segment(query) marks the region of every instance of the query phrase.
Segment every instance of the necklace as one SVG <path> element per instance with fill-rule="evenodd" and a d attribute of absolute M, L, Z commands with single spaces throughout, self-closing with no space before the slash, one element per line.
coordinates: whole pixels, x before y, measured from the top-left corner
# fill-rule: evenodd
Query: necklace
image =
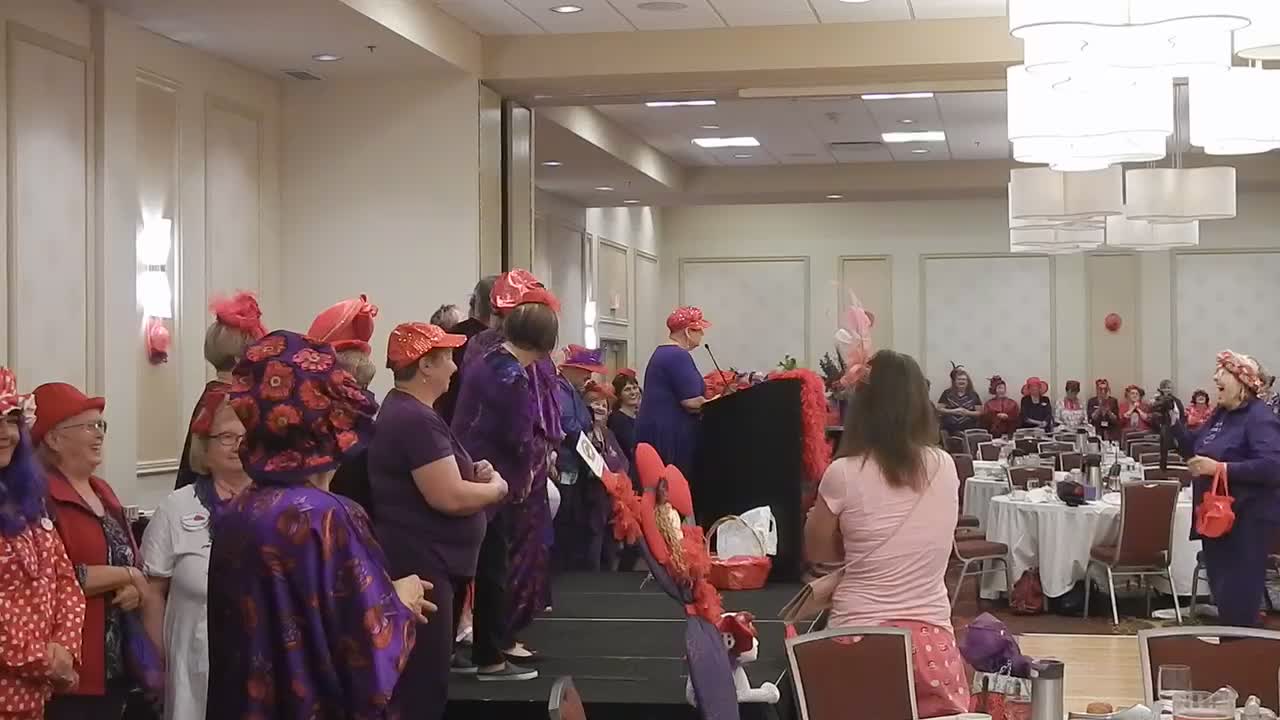
<path fill-rule="evenodd" d="M 215 490 L 219 496 L 225 496 L 228 501 L 233 499 L 241 493 L 247 485 L 243 486 L 238 489 L 233 488 L 229 485 L 216 479 L 214 479 Z"/>

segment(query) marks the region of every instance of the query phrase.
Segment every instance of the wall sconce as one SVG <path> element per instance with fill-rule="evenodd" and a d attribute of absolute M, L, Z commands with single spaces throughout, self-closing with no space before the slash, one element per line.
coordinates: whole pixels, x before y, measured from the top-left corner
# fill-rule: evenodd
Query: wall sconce
<path fill-rule="evenodd" d="M 139 267 L 136 283 L 137 302 L 144 314 L 144 341 L 150 362 L 157 364 L 167 361 L 170 339 L 169 331 L 163 321 L 173 317 L 173 299 L 167 271 L 167 266 L 172 240 L 172 220 L 165 218 L 153 218 L 145 221 L 137 239 L 137 258 Z"/>
<path fill-rule="evenodd" d="M 593 300 L 588 300 L 584 306 L 584 345 L 589 349 L 597 349 L 599 346 L 598 336 L 594 326 L 597 319 L 597 303 Z"/>

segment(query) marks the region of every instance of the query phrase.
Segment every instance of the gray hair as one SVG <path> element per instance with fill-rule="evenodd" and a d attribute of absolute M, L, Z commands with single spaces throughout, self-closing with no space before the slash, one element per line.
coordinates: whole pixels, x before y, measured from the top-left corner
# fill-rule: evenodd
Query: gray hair
<path fill-rule="evenodd" d="M 464 321 L 466 317 L 463 311 L 459 306 L 452 304 L 447 304 L 439 307 L 432 315 L 430 319 L 430 323 L 440 327 L 446 331 L 452 330 L 455 326 Z"/>
<path fill-rule="evenodd" d="M 492 290 L 499 276 L 491 275 L 482 278 L 476 285 L 470 298 L 469 307 L 470 316 L 482 322 L 489 323 L 493 313 L 491 301 Z"/>

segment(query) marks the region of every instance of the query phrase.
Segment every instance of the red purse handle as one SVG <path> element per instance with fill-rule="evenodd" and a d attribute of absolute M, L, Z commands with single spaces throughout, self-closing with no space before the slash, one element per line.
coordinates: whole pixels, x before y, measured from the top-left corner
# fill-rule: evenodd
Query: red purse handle
<path fill-rule="evenodd" d="M 1218 495 L 1229 496 L 1228 477 L 1228 463 L 1218 463 L 1211 488 L 1209 494 L 1217 496 Z M 1218 491 L 1221 485 L 1221 492 Z"/>

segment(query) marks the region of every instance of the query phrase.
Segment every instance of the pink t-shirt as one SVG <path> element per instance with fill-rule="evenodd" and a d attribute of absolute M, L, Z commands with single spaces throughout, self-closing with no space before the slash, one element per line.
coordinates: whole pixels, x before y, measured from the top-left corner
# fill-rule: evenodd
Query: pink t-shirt
<path fill-rule="evenodd" d="M 871 626 L 894 620 L 920 621 L 951 630 L 951 608 L 944 579 L 952 547 L 958 511 L 958 478 L 953 459 L 939 449 L 928 449 L 925 464 L 928 484 L 921 495 L 912 489 L 891 487 L 873 459 L 845 458 L 834 461 L 824 475 L 818 492 L 838 519 L 844 548 L 844 562 L 858 560 L 847 571 L 834 596 L 830 627 Z"/>

